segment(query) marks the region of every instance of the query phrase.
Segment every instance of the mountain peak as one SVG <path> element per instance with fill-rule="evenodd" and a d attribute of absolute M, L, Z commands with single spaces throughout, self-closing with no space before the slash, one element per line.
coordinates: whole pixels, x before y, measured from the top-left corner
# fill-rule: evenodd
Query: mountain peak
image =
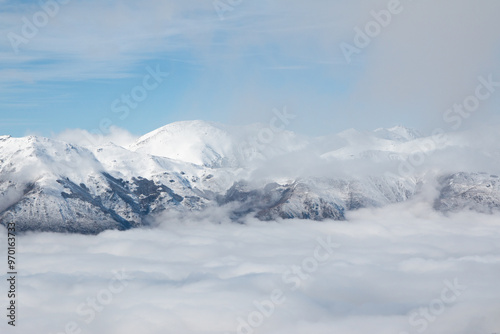
<path fill-rule="evenodd" d="M 128 148 L 133 151 L 187 162 L 202 166 L 214 168 L 223 167 L 239 167 L 248 166 L 248 162 L 277 156 L 304 147 L 306 140 L 292 132 L 284 130 L 273 130 L 264 124 L 252 124 L 244 126 L 234 126 L 196 120 L 170 123 L 141 137 Z"/>
<path fill-rule="evenodd" d="M 157 129 L 139 138 L 130 148 L 133 151 L 169 158 L 211 167 L 216 166 L 221 166 L 225 164 L 224 157 L 230 154 L 231 146 L 230 133 L 221 125 L 206 121 L 195 120 L 191 121 L 183 121 L 171 123 Z"/>

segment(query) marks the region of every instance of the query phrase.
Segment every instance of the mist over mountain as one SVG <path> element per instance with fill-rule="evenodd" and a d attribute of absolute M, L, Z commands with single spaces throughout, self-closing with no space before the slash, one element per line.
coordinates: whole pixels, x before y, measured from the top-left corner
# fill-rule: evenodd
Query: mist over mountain
<path fill-rule="evenodd" d="M 56 139 L 33 136 L 18 138 L 0 136 L 0 218 L 3 225 L 15 220 L 20 231 L 47 231 L 95 234 L 108 229 L 122 230 L 154 224 L 158 217 L 167 213 L 202 212 L 211 208 L 223 208 L 234 222 L 250 216 L 263 220 L 288 219 L 295 218 L 317 220 L 345 220 L 347 212 L 363 208 L 380 207 L 407 201 L 424 201 L 440 212 L 467 210 L 493 214 L 500 210 L 500 149 L 494 146 L 496 129 L 482 129 L 481 134 L 471 132 L 451 133 L 429 136 L 401 126 L 365 131 L 350 129 L 334 135 L 314 138 L 279 129 L 272 130 L 264 125 L 232 126 L 202 121 L 185 121 L 169 124 L 138 138 L 130 144 L 107 142 L 95 143 L 68 132 Z"/>

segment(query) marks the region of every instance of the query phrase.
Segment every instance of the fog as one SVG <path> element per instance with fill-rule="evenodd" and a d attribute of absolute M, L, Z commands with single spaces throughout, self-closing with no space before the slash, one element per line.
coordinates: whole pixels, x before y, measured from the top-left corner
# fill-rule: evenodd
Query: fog
<path fill-rule="evenodd" d="M 223 209 L 183 216 L 165 215 L 154 228 L 124 231 L 108 231 L 96 236 L 30 233 L 18 237 L 18 317 L 16 329 L 1 323 L 1 333 L 179 333 L 392 333 L 489 334 L 500 331 L 500 291 L 497 287 L 500 270 L 500 220 L 495 216 L 465 212 L 444 217 L 422 202 L 414 201 L 377 209 L 365 209 L 349 213 L 347 222 L 328 221 L 322 222 L 292 220 L 261 222 L 250 218 L 243 224 L 230 223 Z M 2 254 L 4 258 L 6 232 L 1 228 Z M 2 275 L 2 289 L 6 288 L 6 276 Z"/>

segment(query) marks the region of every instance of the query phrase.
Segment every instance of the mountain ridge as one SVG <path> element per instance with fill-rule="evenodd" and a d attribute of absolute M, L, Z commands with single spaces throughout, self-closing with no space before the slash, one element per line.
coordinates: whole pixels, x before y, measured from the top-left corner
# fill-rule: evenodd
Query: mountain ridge
<path fill-rule="evenodd" d="M 308 138 L 286 131 L 273 134 L 276 141 L 253 147 L 258 154 L 251 157 L 238 155 L 241 147 L 250 144 L 248 138 L 258 136 L 263 126 L 234 127 L 201 121 L 185 121 L 166 125 L 141 137 L 129 147 L 107 144 L 84 147 L 55 139 L 33 136 L 17 138 L 0 135 L 0 220 L 3 225 L 15 220 L 19 231 L 45 231 L 95 234 L 108 229 L 122 230 L 151 224 L 159 214 L 173 210 L 181 212 L 202 211 L 210 207 L 230 206 L 231 215 L 236 221 L 249 214 L 263 220 L 295 218 L 321 220 L 326 219 L 343 220 L 347 211 L 368 207 L 378 207 L 411 200 L 427 185 L 437 183 L 438 196 L 434 199 L 434 209 L 445 213 L 465 209 L 493 214 L 500 209 L 500 187 L 494 173 L 481 174 L 480 170 L 447 170 L 439 167 L 439 159 L 444 153 L 459 157 L 461 153 L 472 150 L 494 165 L 499 161 L 499 151 L 483 152 L 464 145 L 464 141 L 450 141 L 447 147 L 422 147 L 421 143 L 429 139 L 408 128 L 396 127 L 365 132 L 350 130 L 331 137 Z M 398 165 L 410 161 L 415 154 L 421 154 L 428 160 L 414 167 L 410 174 L 398 173 Z"/>

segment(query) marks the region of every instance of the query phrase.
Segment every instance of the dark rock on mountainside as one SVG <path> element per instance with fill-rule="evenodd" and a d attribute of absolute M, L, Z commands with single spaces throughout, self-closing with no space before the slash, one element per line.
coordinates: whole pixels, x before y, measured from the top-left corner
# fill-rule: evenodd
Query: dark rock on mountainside
<path fill-rule="evenodd" d="M 457 211 L 466 209 L 484 213 L 500 213 L 500 180 L 498 176 L 485 173 L 458 173 L 450 175 L 444 176 L 439 179 L 440 186 L 442 186 L 439 197 L 434 204 L 435 209 L 442 212 Z"/>

